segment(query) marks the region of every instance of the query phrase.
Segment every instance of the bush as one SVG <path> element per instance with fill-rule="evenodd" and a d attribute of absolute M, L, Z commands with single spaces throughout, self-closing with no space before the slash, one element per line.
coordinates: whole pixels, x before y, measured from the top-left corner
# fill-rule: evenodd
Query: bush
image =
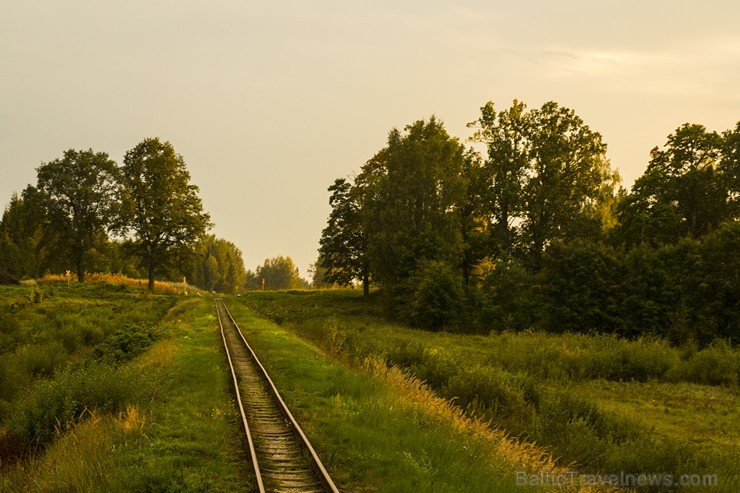
<path fill-rule="evenodd" d="M 16 402 L 8 426 L 13 435 L 23 440 L 26 445 L 44 447 L 52 441 L 55 435 L 83 418 L 85 413 L 94 409 L 111 412 L 123 411 L 128 404 L 143 403 L 150 392 L 151 386 L 141 371 L 130 367 L 117 368 L 109 365 L 93 363 L 81 368 L 68 368 L 58 373 L 53 379 L 43 382 L 30 394 Z"/>
<path fill-rule="evenodd" d="M 411 280 L 414 286 L 412 304 L 411 302 L 410 318 L 413 325 L 436 330 L 440 330 L 458 321 L 464 298 L 461 276 L 446 263 L 441 261 L 428 261 L 421 264 Z"/>
<path fill-rule="evenodd" d="M 601 412 L 594 403 L 564 392 L 550 399 L 542 404 L 535 431 L 535 440 L 554 447 L 556 455 L 585 464 L 596 469 L 604 464 L 608 452 L 614 444 L 626 443 L 638 436 L 641 430 L 633 423 Z"/>
<path fill-rule="evenodd" d="M 479 324 L 490 331 L 519 330 L 531 329 L 537 324 L 540 314 L 540 303 L 539 295 L 533 287 L 536 283 L 533 275 L 518 261 L 511 259 L 502 259 L 493 264 L 483 267 L 482 280 L 478 296 L 480 305 Z"/>
<path fill-rule="evenodd" d="M 62 343 L 58 341 L 53 341 L 45 344 L 38 345 L 24 346 L 18 349 L 15 354 L 19 362 L 20 367 L 31 377 L 46 377 L 51 376 L 53 372 L 67 360 L 68 355 Z"/>
<path fill-rule="evenodd" d="M 693 353 L 676 371 L 676 376 L 682 380 L 700 384 L 713 385 L 722 385 L 733 387 L 738 385 L 740 378 L 740 353 L 721 340 L 700 351 Z"/>
<path fill-rule="evenodd" d="M 640 339 L 636 341 L 629 341 L 621 340 L 614 336 L 603 336 L 598 339 L 602 346 L 589 353 L 584 362 L 586 366 L 583 376 L 591 378 L 601 378 L 614 381 L 633 381 L 645 382 L 651 379 L 662 379 L 673 368 L 679 364 L 679 357 L 676 351 L 663 341 L 659 340 Z"/>
<path fill-rule="evenodd" d="M 95 349 L 94 354 L 98 359 L 120 363 L 132 359 L 145 351 L 148 347 L 152 345 L 156 338 L 153 328 L 149 326 L 131 325 L 125 328 L 117 330 Z"/>
<path fill-rule="evenodd" d="M 526 376 L 507 372 L 497 367 L 478 366 L 463 369 L 450 378 L 442 393 L 448 398 L 456 398 L 459 404 L 477 416 L 503 424 L 512 431 L 521 432 L 535 415 L 535 410 L 540 400 L 539 392 L 533 382 Z"/>

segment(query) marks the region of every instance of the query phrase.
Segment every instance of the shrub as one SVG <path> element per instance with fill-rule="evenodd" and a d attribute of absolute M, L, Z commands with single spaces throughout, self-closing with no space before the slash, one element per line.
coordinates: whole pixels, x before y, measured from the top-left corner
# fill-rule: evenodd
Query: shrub
<path fill-rule="evenodd" d="M 153 328 L 149 326 L 131 325 L 125 328 L 117 330 L 95 349 L 94 354 L 98 359 L 120 363 L 132 359 L 145 351 L 156 339 Z"/>
<path fill-rule="evenodd" d="M 13 435 L 23 440 L 28 445 L 36 445 L 43 448 L 53 440 L 54 436 L 84 417 L 85 413 L 94 409 L 111 412 L 123 411 L 127 404 L 142 403 L 150 392 L 151 386 L 141 371 L 130 367 L 117 368 L 109 365 L 92 363 L 84 367 L 78 368 L 69 367 L 59 373 L 52 379 L 41 383 L 34 391 L 16 403 L 8 425 Z"/>
<path fill-rule="evenodd" d="M 18 349 L 15 354 L 19 361 L 20 367 L 24 369 L 25 373 L 32 377 L 48 377 L 61 365 L 67 360 L 68 355 L 62 343 L 58 341 L 53 341 L 39 345 L 24 346 Z"/>
<path fill-rule="evenodd" d="M 599 347 L 590 353 L 586 359 L 585 376 L 592 378 L 602 378 L 614 381 L 636 381 L 645 382 L 651 379 L 661 379 L 674 367 L 679 364 L 679 355 L 664 341 L 656 340 L 640 339 L 636 341 L 619 340 L 616 336 L 604 336 L 599 338 Z"/>
<path fill-rule="evenodd" d="M 740 379 L 740 353 L 728 345 L 725 341 L 719 340 L 703 350 L 693 353 L 688 360 L 683 363 L 676 372 L 678 377 L 682 380 L 700 384 L 714 385 L 737 386 Z"/>
<path fill-rule="evenodd" d="M 635 423 L 603 413 L 594 403 L 575 396 L 564 391 L 543 403 L 535 428 L 535 440 L 553 447 L 556 455 L 596 468 L 603 465 L 608 451 L 613 444 L 626 443 L 639 435 L 640 431 Z"/>
<path fill-rule="evenodd" d="M 448 398 L 456 398 L 460 405 L 476 415 L 485 419 L 492 419 L 497 422 L 504 423 L 506 427 L 518 432 L 524 429 L 526 424 L 531 420 L 535 413 L 535 408 L 539 403 L 539 393 L 535 385 L 526 377 L 520 374 L 512 374 L 498 367 L 477 366 L 469 368 L 465 368 L 450 378 L 442 393 Z"/>
<path fill-rule="evenodd" d="M 411 305 L 410 316 L 412 324 L 421 327 L 439 330 L 455 323 L 459 318 L 464 296 L 461 277 L 449 264 L 439 261 L 427 261 L 420 265 L 411 281 L 414 285 L 413 298 Z"/>

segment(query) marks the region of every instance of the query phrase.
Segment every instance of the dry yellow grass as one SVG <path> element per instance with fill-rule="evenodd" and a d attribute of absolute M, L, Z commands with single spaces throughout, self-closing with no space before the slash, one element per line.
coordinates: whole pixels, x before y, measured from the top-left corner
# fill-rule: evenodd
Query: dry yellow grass
<path fill-rule="evenodd" d="M 159 368 L 166 365 L 174 358 L 176 346 L 172 340 L 168 339 L 157 341 L 148 351 L 143 354 L 136 360 L 136 364 L 141 367 L 148 368 Z"/>
<path fill-rule="evenodd" d="M 34 459 L 25 467 L 16 467 L 0 486 L 1 491 L 16 491 L 15 485 L 23 484 L 30 485 L 33 491 L 44 492 L 69 491 L 81 492 L 86 491 L 98 491 L 108 485 L 110 467 L 120 458 L 116 455 L 116 448 L 125 445 L 127 441 L 139 436 L 148 422 L 147 416 L 136 406 L 130 405 L 115 416 L 99 414 L 97 410 L 86 411 L 87 419 L 77 423 L 64 425 L 65 431 L 44 454 Z"/>
<path fill-rule="evenodd" d="M 121 274 L 95 273 L 86 274 L 85 282 L 91 284 L 116 284 L 141 287 L 146 287 L 148 282 L 146 279 L 140 279 L 130 278 Z M 194 286 L 188 284 L 165 281 L 155 281 L 155 290 L 176 294 L 197 293 L 202 291 Z M 47 274 L 38 281 L 42 283 L 65 283 L 77 281 L 75 277 L 71 275 L 59 274 Z"/>

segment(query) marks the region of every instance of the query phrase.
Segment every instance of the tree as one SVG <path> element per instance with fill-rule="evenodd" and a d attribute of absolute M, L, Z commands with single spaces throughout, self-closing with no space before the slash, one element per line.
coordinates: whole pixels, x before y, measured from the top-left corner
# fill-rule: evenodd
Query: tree
<path fill-rule="evenodd" d="M 367 255 L 367 236 L 363 222 L 361 197 L 360 188 L 352 186 L 346 179 L 340 178 L 327 190 L 331 193 L 329 201 L 332 208 L 327 225 L 324 229 L 320 240 L 319 257 L 320 267 L 324 268 L 322 281 L 331 284 L 337 284 L 343 286 L 350 285 L 356 278 L 363 283 L 363 296 L 366 301 L 369 296 L 369 286 L 370 280 L 369 263 Z"/>
<path fill-rule="evenodd" d="M 122 230 L 133 231 L 134 237 L 130 247 L 147 270 L 149 291 L 153 290 L 155 277 L 158 270 L 179 258 L 191 256 L 194 248 L 211 225 L 209 216 L 203 209 L 197 186 L 190 184 L 190 176 L 183 158 L 177 154 L 169 142 L 162 142 L 157 138 L 148 138 L 126 153 L 123 167 L 124 207 Z"/>
<path fill-rule="evenodd" d="M 672 243 L 683 237 L 698 238 L 712 230 L 720 223 L 730 218 L 730 209 L 727 205 L 732 172 L 730 147 L 726 147 L 727 164 L 725 175 L 729 180 L 724 180 L 720 173 L 723 139 L 717 132 L 708 132 L 704 126 L 695 124 L 684 124 L 669 136 L 663 149 L 653 148 L 647 169 L 643 175 L 637 179 L 630 193 L 620 205 L 619 217 L 621 225 L 621 237 L 628 245 L 644 241 L 654 244 Z"/>
<path fill-rule="evenodd" d="M 42 227 L 43 223 L 43 214 L 33 197 L 37 193 L 35 188 L 30 186 L 24 191 L 22 197 L 14 193 L 4 211 L 0 224 L 0 270 L 18 278 L 33 277 L 39 277 L 44 269 L 47 256 Z"/>
<path fill-rule="evenodd" d="M 526 105 L 515 100 L 511 108 L 497 113 L 492 102 L 488 102 L 481 110 L 481 116 L 474 122 L 469 123 L 468 127 L 477 128 L 471 140 L 486 145 L 488 158 L 481 170 L 481 189 L 482 213 L 488 216 L 490 224 L 490 243 L 494 256 L 499 256 L 503 253 L 511 254 L 518 241 L 518 235 L 515 222 L 522 214 L 525 206 L 523 188 L 528 166 L 527 145 L 527 130 Z"/>
<path fill-rule="evenodd" d="M 383 288 L 390 310 L 399 312 L 406 317 L 410 316 L 409 303 L 416 288 L 414 275 L 422 261 L 435 261 L 448 263 L 459 276 L 464 248 L 461 231 L 460 204 L 464 201 L 465 183 L 461 176 L 466 151 L 458 140 L 447 133 L 440 121 L 433 117 L 428 121 L 419 120 L 406 127 L 405 134 L 394 128 L 389 134 L 387 146 L 364 166 L 362 175 L 368 184 L 368 194 L 364 201 L 363 214 L 367 225 L 368 253 L 373 274 Z"/>
<path fill-rule="evenodd" d="M 545 247 L 556 239 L 570 239 L 599 232 L 602 226 L 609 221 L 610 211 L 605 205 L 613 200 L 614 186 L 618 180 L 605 157 L 606 146 L 597 132 L 593 132 L 573 110 L 559 106 L 554 102 L 545 103 L 541 108 L 527 111 L 525 105 L 515 100 L 510 109 L 496 113 L 491 102 L 481 109 L 481 118 L 469 125 L 478 128 L 472 139 L 487 144 L 488 158 L 483 166 L 483 211 L 490 218 L 493 254 L 525 255 L 531 268 L 539 269 Z"/>
<path fill-rule="evenodd" d="M 728 130 L 722 134 L 723 141 L 721 153 L 721 159 L 720 170 L 724 185 L 728 193 L 728 197 L 729 207 L 728 216 L 736 220 L 740 217 L 740 121 L 733 130 Z"/>
<path fill-rule="evenodd" d="M 256 274 L 260 284 L 263 278 L 265 289 L 271 290 L 290 289 L 298 289 L 308 287 L 308 282 L 301 278 L 297 267 L 290 257 L 279 256 L 271 259 L 266 259 L 263 265 L 257 267 Z"/>
<path fill-rule="evenodd" d="M 70 149 L 64 153 L 63 158 L 46 163 L 37 168 L 37 189 L 44 212 L 48 222 L 46 227 L 55 232 L 75 265 L 78 281 L 84 282 L 87 257 L 94 247 L 107 239 L 107 234 L 118 211 L 118 168 L 106 153 L 90 150 L 80 151 Z"/>
<path fill-rule="evenodd" d="M 243 289 L 246 279 L 246 274 L 241 251 L 232 243 L 226 240 L 218 238 L 213 235 L 207 235 L 196 248 L 196 259 L 190 277 L 192 283 L 204 289 L 228 293 L 236 293 Z"/>

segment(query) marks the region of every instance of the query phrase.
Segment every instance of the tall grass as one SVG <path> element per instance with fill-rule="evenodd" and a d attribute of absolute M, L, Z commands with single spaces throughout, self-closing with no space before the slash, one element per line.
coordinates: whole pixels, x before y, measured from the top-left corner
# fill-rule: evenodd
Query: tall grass
<path fill-rule="evenodd" d="M 0 491 L 128 492 L 133 491 L 223 492 L 250 489 L 247 466 L 234 458 L 243 457 L 230 399 L 227 375 L 221 371 L 218 334 L 214 329 L 211 303 L 198 297 L 150 296 L 143 289 L 71 284 L 33 286 L 48 293 L 40 303 L 14 307 L 16 319 L 9 352 L 0 355 L 0 362 L 9 361 L 14 364 L 0 367 L 0 378 L 23 377 L 24 386 L 0 393 Z M 30 365 L 27 355 L 31 343 L 34 350 L 48 346 L 67 358 L 55 363 Z M 73 352 L 67 351 L 64 341 L 67 331 L 83 334 L 90 328 L 98 328 L 104 337 L 88 345 L 83 335 Z M 45 369 L 34 374 L 26 372 L 31 366 Z M 20 287 L 24 298 L 31 287 Z M 209 313 L 210 318 L 195 314 Z"/>
<path fill-rule="evenodd" d="M 573 464 L 592 472 L 634 471 L 669 472 L 676 475 L 706 471 L 717 472 L 725 481 L 719 491 L 734 491 L 731 481 L 740 443 L 727 447 L 701 447 L 680 435 L 655 434 L 655 425 L 636 414 L 628 416 L 603 409 L 579 387 L 589 382 L 606 381 L 637 385 L 641 382 L 662 382 L 666 385 L 686 385 L 680 382 L 717 386 L 730 395 L 736 393 L 740 371 L 740 352 L 721 340 L 701 350 L 694 347 L 673 347 L 663 340 L 645 338 L 631 341 L 605 335 L 522 333 L 506 332 L 484 336 L 431 333 L 387 323 L 373 304 L 364 304 L 355 293 L 321 292 L 298 297 L 285 293 L 249 293 L 243 302 L 321 346 L 341 359 L 356 364 L 369 357 L 379 357 L 427 383 L 436 394 L 476 417 L 521 439 L 544 446 L 563 464 Z M 737 432 L 738 422 L 728 422 L 728 426 Z M 714 433 L 723 433 L 716 425 Z"/>

